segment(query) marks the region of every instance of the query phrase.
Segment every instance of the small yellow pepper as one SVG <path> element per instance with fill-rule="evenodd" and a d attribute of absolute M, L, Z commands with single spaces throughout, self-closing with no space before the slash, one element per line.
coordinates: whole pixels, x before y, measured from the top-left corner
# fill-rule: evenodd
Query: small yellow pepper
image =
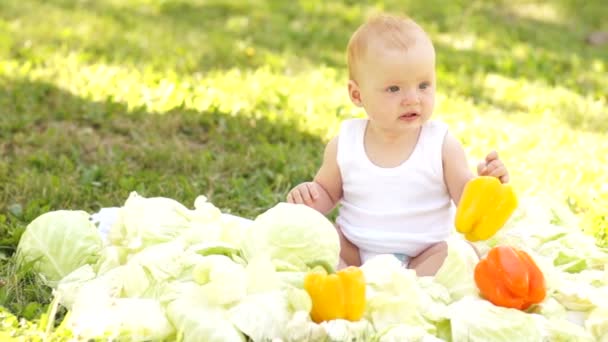
<path fill-rule="evenodd" d="M 466 184 L 457 209 L 455 220 L 455 226 L 458 232 L 465 234 L 465 238 L 470 241 L 474 241 L 485 240 L 491 237 L 504 225 L 514 211 L 517 206 L 517 199 L 512 187 L 507 184 L 501 184 L 497 178 L 488 176 L 480 176 L 471 180 Z"/>
<path fill-rule="evenodd" d="M 351 266 L 331 274 L 331 268 L 325 267 L 330 273 L 313 271 L 307 274 L 304 281 L 304 287 L 311 298 L 312 302 L 311 319 L 317 323 L 337 319 L 345 319 L 351 321 L 355 321 L 360 320 L 363 315 L 365 308 L 365 282 L 364 275 L 361 269 L 357 267 Z"/>

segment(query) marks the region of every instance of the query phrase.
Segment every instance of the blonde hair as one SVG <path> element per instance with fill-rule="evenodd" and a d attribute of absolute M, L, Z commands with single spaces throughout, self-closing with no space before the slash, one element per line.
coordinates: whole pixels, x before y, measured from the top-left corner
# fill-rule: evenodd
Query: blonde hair
<path fill-rule="evenodd" d="M 370 18 L 354 32 L 349 41 L 347 48 L 347 62 L 350 79 L 354 81 L 358 62 L 365 57 L 372 42 L 379 42 L 385 47 L 407 50 L 422 37 L 430 42 L 428 35 L 418 24 L 408 17 L 403 17 L 385 14 L 379 14 Z"/>

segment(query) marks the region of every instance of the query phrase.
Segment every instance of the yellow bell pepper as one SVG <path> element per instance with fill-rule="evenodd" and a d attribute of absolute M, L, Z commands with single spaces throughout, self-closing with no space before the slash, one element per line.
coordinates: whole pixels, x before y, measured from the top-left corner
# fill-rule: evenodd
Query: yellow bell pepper
<path fill-rule="evenodd" d="M 311 319 L 317 323 L 337 319 L 345 319 L 351 321 L 355 321 L 360 320 L 363 315 L 365 308 L 365 280 L 362 270 L 357 267 L 351 266 L 332 274 L 330 268 L 325 267 L 330 272 L 323 272 L 311 271 L 305 276 L 304 283 L 304 287 L 311 298 L 312 302 Z"/>
<path fill-rule="evenodd" d="M 509 184 L 501 184 L 497 178 L 488 176 L 479 176 L 469 181 L 465 186 L 459 203 L 457 209 L 455 220 L 455 226 L 458 232 L 464 234 L 466 239 L 470 241 L 474 241 L 485 240 L 493 236 L 506 222 L 517 207 L 517 199 L 513 189 Z"/>

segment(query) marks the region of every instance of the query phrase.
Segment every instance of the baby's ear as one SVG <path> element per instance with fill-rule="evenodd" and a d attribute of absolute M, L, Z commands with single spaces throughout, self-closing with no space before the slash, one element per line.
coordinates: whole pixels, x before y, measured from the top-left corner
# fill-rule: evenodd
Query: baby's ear
<path fill-rule="evenodd" d="M 359 87 L 355 81 L 353 80 L 349 80 L 348 83 L 348 88 L 349 96 L 352 102 L 357 106 L 362 106 L 361 96 Z"/>

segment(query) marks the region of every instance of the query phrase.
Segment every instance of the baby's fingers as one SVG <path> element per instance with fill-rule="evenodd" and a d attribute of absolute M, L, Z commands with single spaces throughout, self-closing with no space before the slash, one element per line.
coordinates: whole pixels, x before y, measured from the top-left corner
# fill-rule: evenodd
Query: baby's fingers
<path fill-rule="evenodd" d="M 477 166 L 477 169 L 478 175 L 482 176 L 486 176 L 490 174 L 493 169 L 494 168 L 488 168 L 492 165 L 491 164 L 497 161 L 499 161 L 498 158 L 498 154 L 497 152 L 493 150 L 485 157 L 485 161 L 480 162 Z"/>
<path fill-rule="evenodd" d="M 477 167 L 478 175 L 483 176 L 489 176 L 498 178 L 502 183 L 508 183 L 509 179 L 508 171 L 503 163 L 499 160 L 495 160 L 485 163 L 483 162 L 479 163 Z"/>
<path fill-rule="evenodd" d="M 482 176 L 485 175 L 486 171 L 486 163 L 484 162 L 479 162 L 477 166 L 477 171 L 478 175 Z"/>
<path fill-rule="evenodd" d="M 303 203 L 303 199 L 300 193 L 299 188 L 296 188 L 289 192 L 289 193 L 287 197 L 287 201 L 290 203 L 301 204 Z"/>
<path fill-rule="evenodd" d="M 486 167 L 487 171 L 486 175 L 489 176 L 498 178 L 502 183 L 507 183 L 509 180 L 508 171 L 503 163 L 502 163 L 498 161 L 495 161 L 491 163 Z"/>
<path fill-rule="evenodd" d="M 486 162 L 486 163 L 482 171 L 483 171 L 483 175 L 490 176 L 491 176 L 495 169 L 499 168 L 502 164 L 500 161 L 496 160 L 491 162 Z"/>
<path fill-rule="evenodd" d="M 311 202 L 313 200 L 315 200 L 319 197 L 319 193 L 315 183 L 313 182 L 308 182 L 310 183 L 306 183 L 306 186 L 309 194 L 311 198 Z"/>
<path fill-rule="evenodd" d="M 308 204 L 312 204 L 313 200 L 310 193 L 309 186 L 308 184 L 304 184 L 303 186 L 299 188 L 299 193 L 301 197 L 303 202 L 299 202 L 301 203 Z"/>
<path fill-rule="evenodd" d="M 286 199 L 286 201 L 289 203 L 295 203 L 295 200 L 293 196 L 293 190 L 292 190 L 287 194 Z"/>
<path fill-rule="evenodd" d="M 497 166 L 492 166 L 489 170 L 487 175 L 490 176 L 498 178 L 502 177 L 502 176 L 507 174 L 507 171 L 505 166 L 504 165 L 501 165 Z"/>
<path fill-rule="evenodd" d="M 485 159 L 486 163 L 490 163 L 495 160 L 498 160 L 498 153 L 494 150 L 493 150 L 489 153 L 488 153 Z"/>

